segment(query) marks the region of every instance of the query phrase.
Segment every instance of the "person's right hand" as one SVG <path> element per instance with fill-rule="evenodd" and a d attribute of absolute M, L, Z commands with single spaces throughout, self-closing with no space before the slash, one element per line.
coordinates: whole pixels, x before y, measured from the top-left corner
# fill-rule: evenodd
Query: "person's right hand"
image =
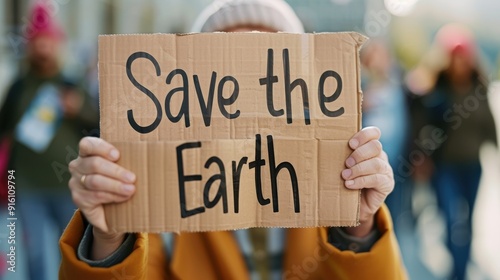
<path fill-rule="evenodd" d="M 73 200 L 90 224 L 94 226 L 94 248 L 99 249 L 92 252 L 93 259 L 100 259 L 105 257 L 114 251 L 121 243 L 125 234 L 109 233 L 105 219 L 103 205 L 108 203 L 123 202 L 131 198 L 135 190 L 134 183 L 136 179 L 136 175 L 115 163 L 121 157 L 119 152 L 114 146 L 102 139 L 93 137 L 84 137 L 79 144 L 79 157 L 69 163 L 69 169 L 71 173 L 71 177 L 69 184 Z"/>

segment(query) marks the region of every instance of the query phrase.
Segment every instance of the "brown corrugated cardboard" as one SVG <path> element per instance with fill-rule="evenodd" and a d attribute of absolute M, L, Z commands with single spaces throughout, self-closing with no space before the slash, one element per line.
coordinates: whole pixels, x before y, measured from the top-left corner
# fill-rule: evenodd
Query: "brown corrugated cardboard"
<path fill-rule="evenodd" d="M 138 232 L 226 230 L 253 227 L 290 227 L 353 226 L 358 224 L 360 192 L 346 189 L 341 176 L 345 160 L 351 152 L 347 141 L 360 129 L 361 109 L 358 50 L 366 38 L 356 33 L 331 33 L 309 34 L 261 33 L 242 33 L 166 34 L 99 36 L 99 67 L 101 122 L 101 136 L 122 151 L 119 164 L 137 173 L 136 194 L 126 203 L 105 205 L 106 221 L 111 230 Z"/>

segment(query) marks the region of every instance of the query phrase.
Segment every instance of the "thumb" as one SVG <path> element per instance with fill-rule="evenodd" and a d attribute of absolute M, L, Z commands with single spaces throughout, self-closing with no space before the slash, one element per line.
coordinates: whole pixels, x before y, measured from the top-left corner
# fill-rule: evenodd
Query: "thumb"
<path fill-rule="evenodd" d="M 103 232 L 104 233 L 108 233 L 108 228 L 105 217 L 104 212 L 104 210 L 102 206 L 100 206 L 83 213 L 89 222 L 91 224 L 97 229 Z"/>

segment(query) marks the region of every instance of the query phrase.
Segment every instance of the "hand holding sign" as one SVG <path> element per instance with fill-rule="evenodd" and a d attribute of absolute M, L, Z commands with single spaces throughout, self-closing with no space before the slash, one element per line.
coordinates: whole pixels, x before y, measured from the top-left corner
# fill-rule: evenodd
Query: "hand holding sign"
<path fill-rule="evenodd" d="M 105 222 L 102 204 L 125 201 L 131 197 L 135 190 L 134 184 L 136 175 L 115 163 L 119 158 L 119 151 L 107 142 L 101 139 L 92 137 L 85 137 L 80 141 L 79 148 L 79 157 L 71 162 L 68 166 L 72 176 L 69 182 L 69 186 L 72 192 L 72 198 L 92 224 L 104 231 L 108 230 Z"/>
<path fill-rule="evenodd" d="M 360 212 L 360 226 L 344 229 L 352 235 L 360 237 L 364 236 L 370 232 L 374 223 L 373 218 L 375 214 L 381 206 L 385 199 L 392 191 L 394 187 L 393 171 L 388 161 L 386 153 L 382 150 L 382 146 L 379 141 L 380 135 L 380 130 L 376 127 L 367 127 L 353 136 L 349 141 L 349 145 L 353 149 L 353 153 L 346 160 L 346 169 L 342 171 L 342 176 L 345 180 L 345 186 L 350 189 L 362 189 Z"/>
<path fill-rule="evenodd" d="M 108 229 L 106 224 L 103 205 L 109 203 L 123 202 L 129 199 L 135 191 L 135 174 L 114 163 L 119 159 L 120 154 L 117 149 L 107 142 L 101 139 L 92 137 L 85 137 L 80 141 L 78 158 L 70 162 L 69 169 L 72 175 L 69 184 L 73 200 L 88 221 L 93 225 L 94 241 L 92 244 L 91 259 L 103 259 L 116 250 L 123 241 L 124 233 L 107 233 Z"/>

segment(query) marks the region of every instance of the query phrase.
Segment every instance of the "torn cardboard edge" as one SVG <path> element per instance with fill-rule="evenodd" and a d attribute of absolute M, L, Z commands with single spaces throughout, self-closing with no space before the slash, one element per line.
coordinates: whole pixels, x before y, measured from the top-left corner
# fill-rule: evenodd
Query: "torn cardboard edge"
<path fill-rule="evenodd" d="M 123 156 L 118 163 L 137 174 L 136 194 L 126 203 L 104 205 L 106 218 L 110 230 L 123 232 L 202 231 L 226 230 L 253 227 L 288 227 L 355 226 L 359 224 L 360 191 L 347 190 L 340 175 L 345 160 L 351 152 L 347 142 L 361 127 L 361 96 L 358 51 L 365 37 L 356 33 L 276 34 L 251 32 L 239 33 L 164 34 L 103 36 L 99 37 L 99 73 L 101 101 L 101 136 L 117 147 Z"/>

